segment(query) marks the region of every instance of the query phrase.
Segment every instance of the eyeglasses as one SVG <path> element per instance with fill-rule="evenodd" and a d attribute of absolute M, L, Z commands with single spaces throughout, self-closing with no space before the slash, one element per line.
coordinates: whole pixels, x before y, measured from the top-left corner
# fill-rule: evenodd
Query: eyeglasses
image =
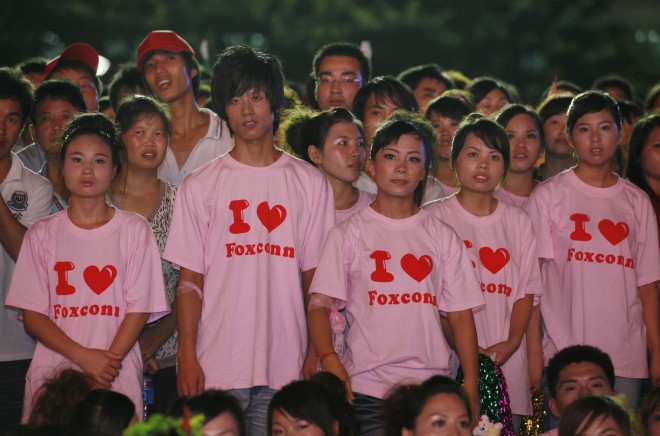
<path fill-rule="evenodd" d="M 316 79 L 316 83 L 320 86 L 320 85 L 329 86 L 336 82 L 337 83 L 342 86 L 350 86 L 361 83 L 361 78 L 351 75 L 346 75 L 339 78 L 335 78 L 331 76 L 322 76 Z"/>

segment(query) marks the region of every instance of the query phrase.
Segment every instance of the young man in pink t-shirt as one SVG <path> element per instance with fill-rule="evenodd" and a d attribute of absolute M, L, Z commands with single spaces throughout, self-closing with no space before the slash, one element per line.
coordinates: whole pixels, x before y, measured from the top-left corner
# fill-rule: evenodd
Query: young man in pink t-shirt
<path fill-rule="evenodd" d="M 315 370 L 316 356 L 307 355 L 306 303 L 307 293 L 326 234 L 334 222 L 334 205 L 328 181 L 317 169 L 275 148 L 273 140 L 283 102 L 283 76 L 280 61 L 275 57 L 241 45 L 224 50 L 214 68 L 212 90 L 215 110 L 228 125 L 234 137 L 235 146 L 231 152 L 205 165 L 186 177 L 178 193 L 167 246 L 163 257 L 182 267 L 177 299 L 179 340 L 178 353 L 178 387 L 180 395 L 195 395 L 208 388 L 229 390 L 239 398 L 245 410 L 250 434 L 266 434 L 266 413 L 268 404 L 275 390 L 300 377 L 304 360 Z"/>

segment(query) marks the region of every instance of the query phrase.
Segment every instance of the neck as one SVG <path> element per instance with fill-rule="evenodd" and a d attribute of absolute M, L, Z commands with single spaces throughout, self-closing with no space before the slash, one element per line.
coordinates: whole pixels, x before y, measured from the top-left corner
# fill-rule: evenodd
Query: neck
<path fill-rule="evenodd" d="M 440 158 L 438 161 L 436 170 L 434 175 L 436 179 L 437 179 L 444 184 L 450 186 L 455 186 L 454 174 L 447 159 Z"/>
<path fill-rule="evenodd" d="M 400 198 L 400 197 L 393 198 L 385 195 L 379 190 L 375 200 L 372 204 L 371 207 L 380 214 L 392 219 L 404 219 L 414 215 L 419 211 L 419 207 L 415 205 L 412 196 Z"/>
<path fill-rule="evenodd" d="M 249 141 L 245 141 L 241 138 L 235 137 L 235 146 L 230 152 L 231 156 L 238 161 L 249 166 L 262 167 L 269 166 L 278 160 L 282 154 L 281 150 L 275 148 L 272 134 L 265 137 Z"/>
<path fill-rule="evenodd" d="M 478 216 L 487 216 L 492 214 L 497 208 L 498 202 L 492 195 L 492 192 L 479 192 L 469 191 L 461 188 L 456 195 L 459 204 L 467 211 L 473 215 Z"/>
<path fill-rule="evenodd" d="M 574 171 L 578 178 L 590 186 L 601 188 L 612 186 L 617 182 L 618 178 L 612 172 L 608 161 L 607 165 L 600 167 L 592 167 L 578 164 Z"/>
<path fill-rule="evenodd" d="M 183 134 L 192 129 L 198 124 L 197 118 L 203 115 L 192 95 L 192 90 L 190 94 L 169 103 L 169 109 L 171 114 L 172 124 L 172 133 Z"/>
<path fill-rule="evenodd" d="M 529 197 L 535 185 L 533 177 L 533 171 L 518 173 L 509 170 L 502 187 L 512 194 L 524 197 Z"/>
<path fill-rule="evenodd" d="M 350 208 L 356 204 L 359 198 L 359 191 L 351 183 L 342 181 L 334 178 L 328 178 L 329 181 L 332 188 L 335 207 L 338 210 L 345 210 Z"/>
<path fill-rule="evenodd" d="M 127 191 L 137 193 L 149 192 L 159 188 L 160 184 L 157 175 L 157 169 L 143 169 L 130 167 L 123 169 L 121 173 L 115 178 L 112 184 L 112 189 L 113 193 Z"/>
<path fill-rule="evenodd" d="M 104 197 L 82 198 L 73 195 L 70 200 L 70 207 L 66 210 L 71 221 L 78 227 L 85 229 L 94 229 L 100 227 L 108 222 L 114 214 L 114 208 L 106 204 Z"/>
<path fill-rule="evenodd" d="M 567 169 L 572 166 L 573 162 L 573 157 L 570 155 L 558 155 L 550 154 L 546 152 L 546 157 L 541 171 L 544 178 L 545 179 L 557 174 Z"/>

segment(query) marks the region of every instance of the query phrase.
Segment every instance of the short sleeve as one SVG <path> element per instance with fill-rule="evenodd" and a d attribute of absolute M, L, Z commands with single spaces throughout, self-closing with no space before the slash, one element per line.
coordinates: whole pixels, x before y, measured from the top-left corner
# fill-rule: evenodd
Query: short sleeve
<path fill-rule="evenodd" d="M 353 256 L 353 250 L 346 242 L 345 234 L 340 230 L 340 225 L 331 229 L 323 247 L 320 258 L 310 289 L 310 293 L 318 293 L 341 300 L 342 304 L 338 305 L 338 309 L 344 308 L 348 299 L 348 276 L 352 262 Z"/>
<path fill-rule="evenodd" d="M 551 231 L 552 227 L 550 217 L 547 193 L 541 186 L 533 191 L 528 201 L 524 207 L 524 211 L 530 216 L 537 245 L 537 258 L 552 259 L 555 257 Z"/>
<path fill-rule="evenodd" d="M 317 267 L 319 260 L 319 255 L 329 231 L 335 223 L 334 210 L 334 200 L 329 183 L 326 177 L 322 176 L 316 178 L 315 188 L 312 193 L 312 204 L 310 210 L 310 220 L 304 236 L 302 255 L 300 268 L 303 272 Z"/>

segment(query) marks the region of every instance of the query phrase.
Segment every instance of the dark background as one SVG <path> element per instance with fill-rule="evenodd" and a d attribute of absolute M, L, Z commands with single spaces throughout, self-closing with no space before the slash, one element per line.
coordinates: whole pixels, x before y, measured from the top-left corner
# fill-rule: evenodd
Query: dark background
<path fill-rule="evenodd" d="M 282 59 L 288 79 L 302 81 L 310 71 L 313 53 L 322 44 L 333 41 L 372 42 L 374 75 L 396 74 L 408 66 L 435 61 L 446 69 L 458 69 L 470 77 L 488 74 L 513 83 L 519 88 L 523 101 L 535 103 L 541 91 L 552 82 L 554 75 L 587 87 L 600 75 L 618 73 L 630 79 L 635 86 L 638 98 L 643 98 L 648 88 L 660 80 L 660 2 L 656 0 L 515 0 L 407 0 L 118 0 L 14 1 L 6 0 L 0 19 L 0 65 L 12 65 L 27 57 L 39 55 L 52 58 L 71 42 L 87 42 L 112 61 L 112 67 L 102 78 L 107 83 L 119 63 L 135 59 L 137 46 L 150 30 L 172 29 L 187 39 L 197 51 L 201 62 L 210 65 L 221 50 L 231 44 L 242 42 L 275 53 Z M 207 40 L 211 59 L 203 60 L 198 48 L 203 40 Z"/>

